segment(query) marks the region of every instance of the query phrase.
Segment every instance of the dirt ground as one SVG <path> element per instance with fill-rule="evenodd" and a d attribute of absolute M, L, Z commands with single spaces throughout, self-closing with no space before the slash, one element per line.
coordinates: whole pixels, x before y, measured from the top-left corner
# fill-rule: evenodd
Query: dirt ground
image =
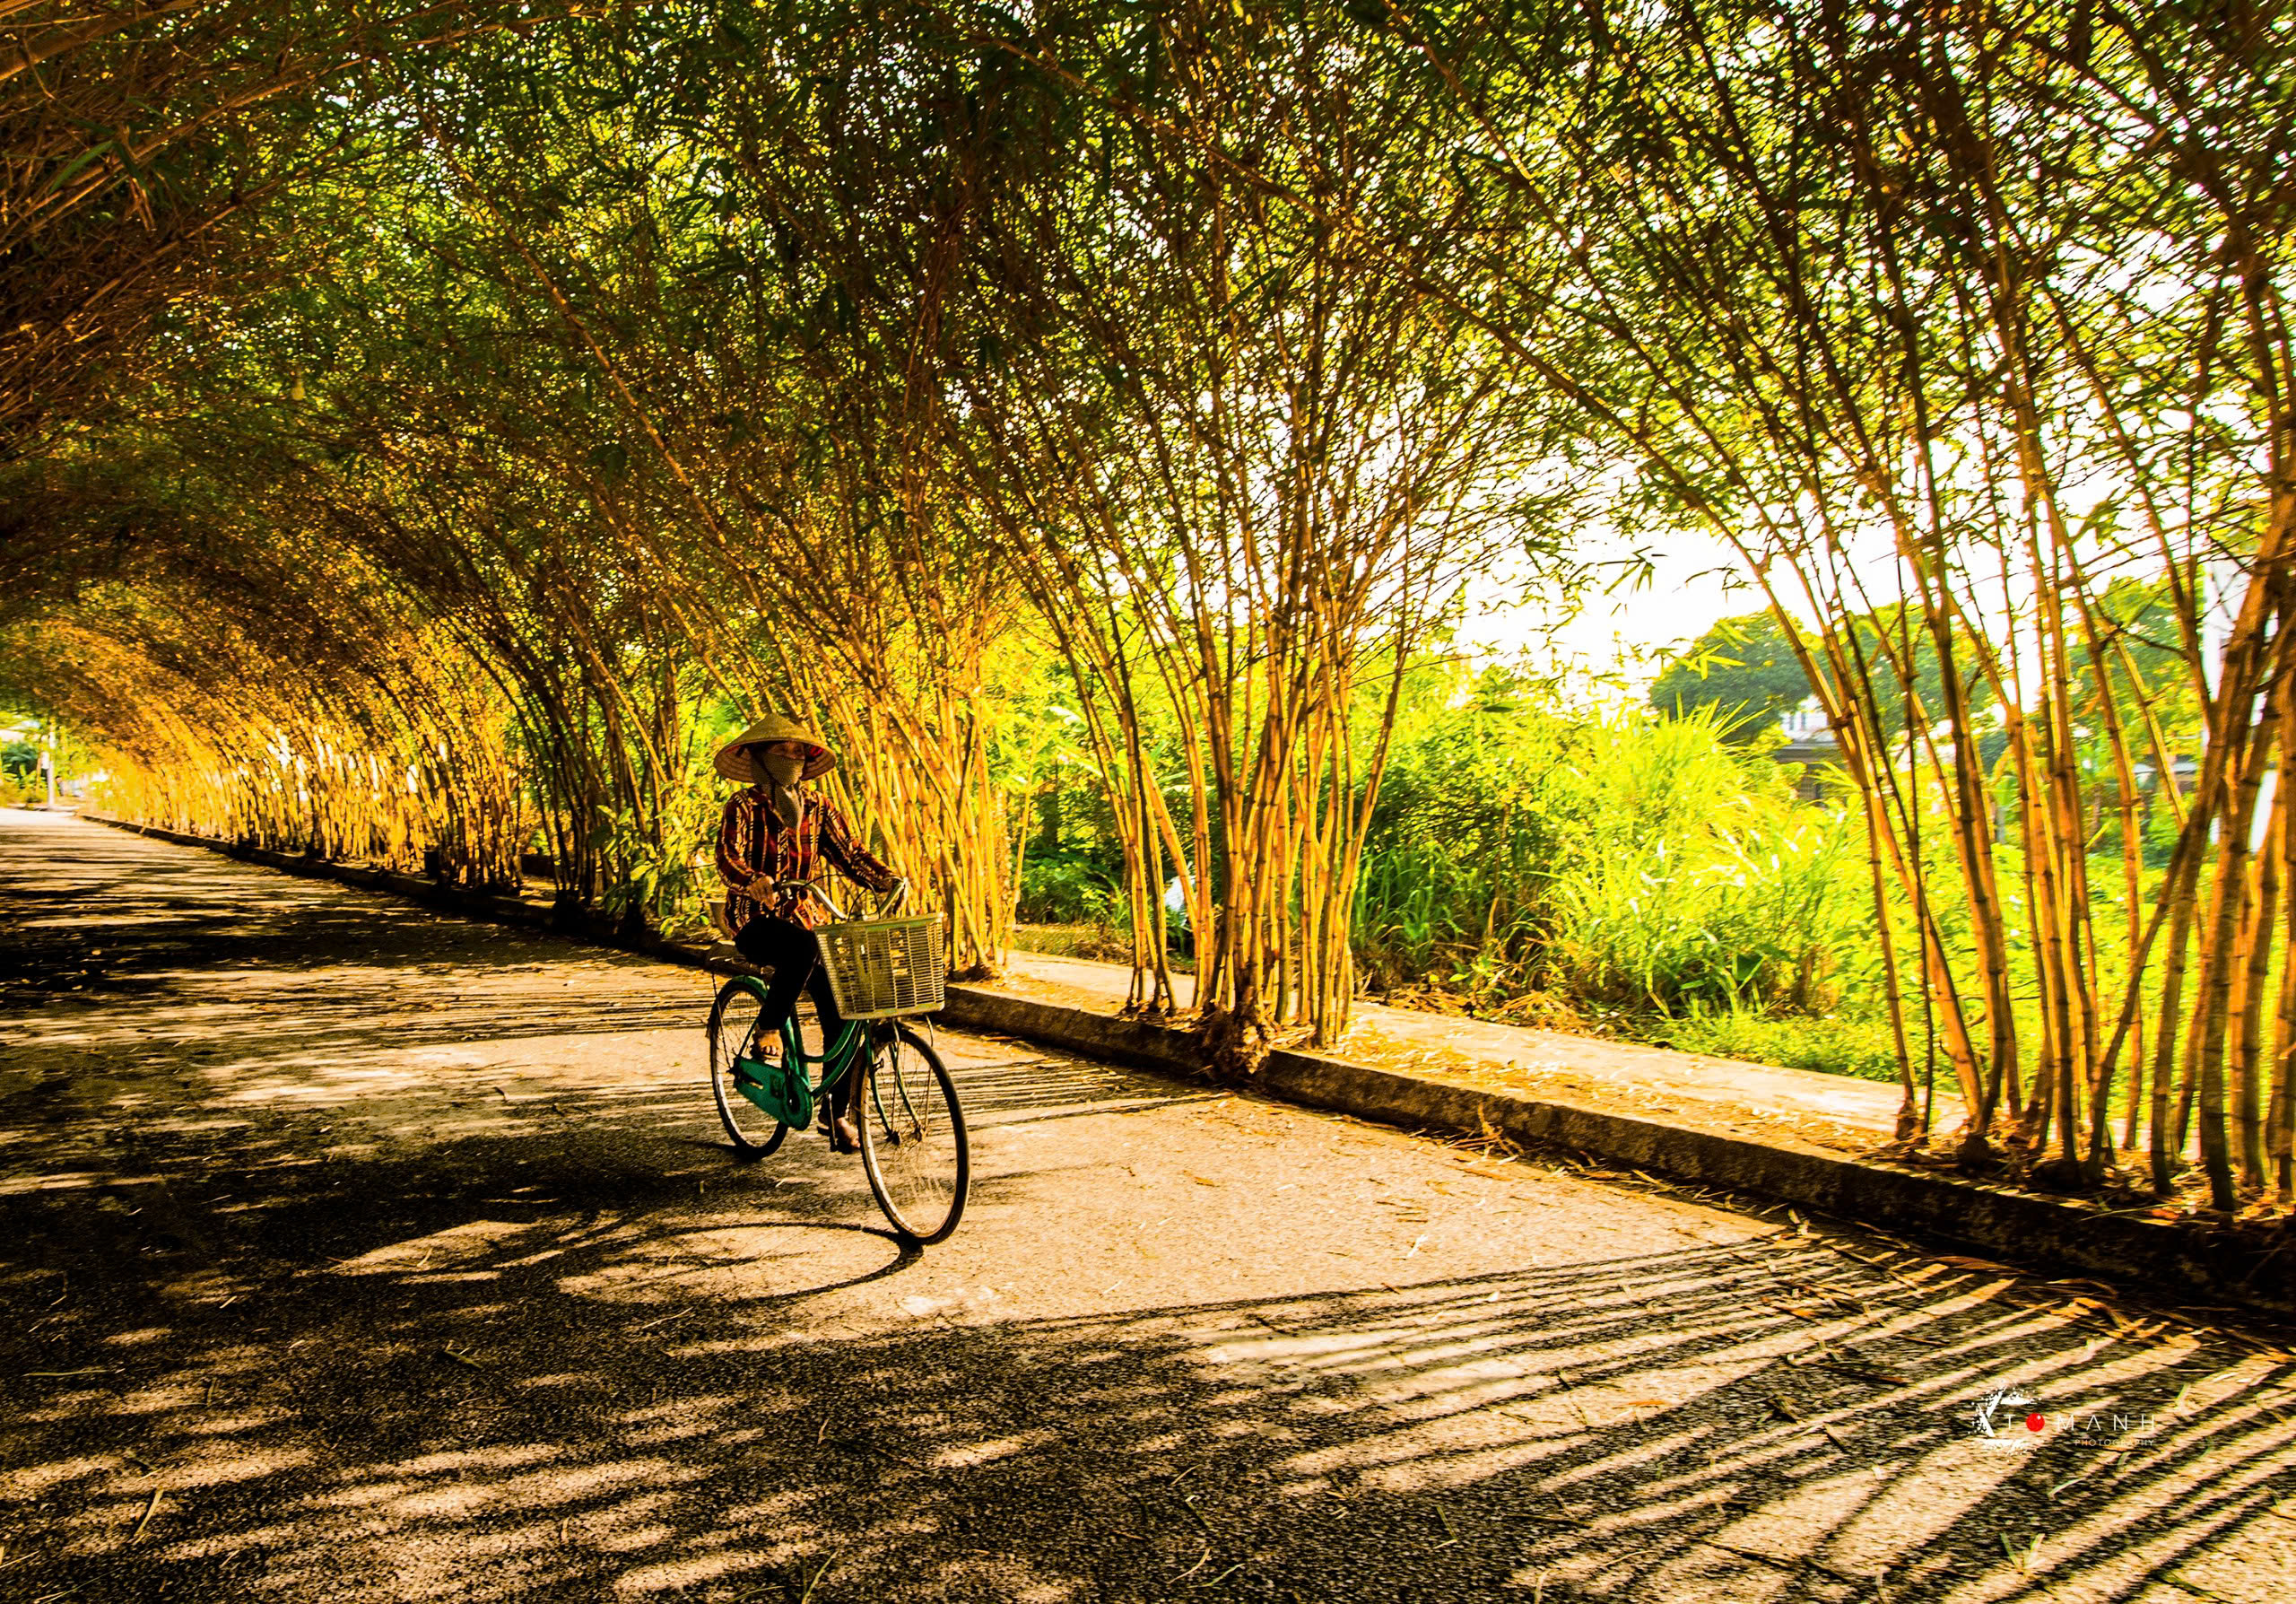
<path fill-rule="evenodd" d="M 481 925 L 48 815 L 0 814 L 0 1600 L 2296 1600 L 2296 1368 L 2273 1338 L 1912 1249 L 1874 1232 L 1796 1221 L 944 1031 L 977 1136 L 973 1209 L 949 1243 L 909 1252 L 883 1230 L 855 1164 L 806 1135 L 746 1167 L 724 1145 L 702 1077 L 703 975 Z"/>

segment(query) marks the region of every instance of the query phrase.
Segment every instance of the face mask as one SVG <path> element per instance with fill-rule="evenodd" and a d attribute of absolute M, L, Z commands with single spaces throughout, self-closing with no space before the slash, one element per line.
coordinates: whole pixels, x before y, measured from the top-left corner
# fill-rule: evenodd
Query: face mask
<path fill-rule="evenodd" d="M 775 786 L 784 789 L 792 788 L 799 782 L 804 765 L 802 759 L 781 754 L 765 754 L 757 761 L 766 776 Z"/>

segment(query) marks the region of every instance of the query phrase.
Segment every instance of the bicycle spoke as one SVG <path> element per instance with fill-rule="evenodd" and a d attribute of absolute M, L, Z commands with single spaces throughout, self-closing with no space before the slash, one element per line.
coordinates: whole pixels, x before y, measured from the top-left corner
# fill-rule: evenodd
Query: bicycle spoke
<path fill-rule="evenodd" d="M 954 1088 L 935 1053 L 915 1033 L 903 1030 L 883 1043 L 874 1056 L 863 1134 L 863 1156 L 872 1189 L 889 1218 L 902 1233 L 928 1244 L 946 1237 L 961 1217 L 969 1185 L 969 1145 Z"/>
<path fill-rule="evenodd" d="M 756 1155 L 770 1153 L 778 1146 L 788 1129 L 743 1094 L 739 1060 L 761 1061 L 770 1056 L 758 1050 L 757 1039 L 763 1012 L 763 997 L 754 983 L 737 978 L 720 989 L 707 1024 L 712 1093 L 725 1129 L 737 1150 Z"/>

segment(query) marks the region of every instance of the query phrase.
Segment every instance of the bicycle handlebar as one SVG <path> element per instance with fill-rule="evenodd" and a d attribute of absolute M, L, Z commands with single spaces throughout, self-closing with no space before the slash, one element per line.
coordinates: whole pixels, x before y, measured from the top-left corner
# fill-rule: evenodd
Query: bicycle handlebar
<path fill-rule="evenodd" d="M 817 882 L 804 881 L 793 883 L 770 882 L 759 890 L 762 894 L 777 889 L 792 889 L 801 895 L 809 894 L 822 904 L 835 922 L 850 922 L 850 917 Z M 909 879 L 902 877 L 892 893 L 891 904 L 880 911 L 883 918 L 897 914 L 906 902 L 909 888 Z"/>

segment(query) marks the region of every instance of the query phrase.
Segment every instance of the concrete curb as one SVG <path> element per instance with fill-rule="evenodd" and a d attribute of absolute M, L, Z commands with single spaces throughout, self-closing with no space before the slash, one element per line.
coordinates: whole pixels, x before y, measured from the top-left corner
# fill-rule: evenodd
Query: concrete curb
<path fill-rule="evenodd" d="M 2234 1238 L 1886 1162 L 1385 1070 L 1324 1055 L 1279 1050 L 1269 1056 L 1257 1086 L 1292 1102 L 1407 1129 L 1475 1134 L 1492 1129 L 1518 1143 L 1564 1148 L 1692 1184 L 1744 1192 L 2015 1261 L 2116 1278 L 2157 1301 L 2231 1305 L 2274 1318 L 2296 1314 L 2295 1240 L 2262 1249 Z M 987 1030 L 1148 1069 L 1201 1079 L 1205 1067 L 1193 1039 L 1186 1031 L 970 985 L 951 984 L 940 1019 L 958 1027 Z M 523 925 L 720 973 L 749 972 L 691 945 L 661 939 L 634 944 L 556 918 L 554 911 L 512 897 L 468 893 L 404 875 L 250 848 L 170 830 L 84 814 L 97 823 L 300 875 L 397 894 L 468 917 Z"/>
<path fill-rule="evenodd" d="M 2120 1215 L 1950 1174 L 1787 1143 L 1753 1141 L 1737 1135 L 1387 1070 L 1319 1054 L 1282 1050 L 1270 1054 L 1257 1085 L 1289 1101 L 1408 1129 L 1477 1134 L 1492 1129 L 1520 1144 L 1560 1147 L 1683 1181 L 1758 1196 L 2010 1260 L 2134 1282 L 2152 1298 L 2232 1304 L 2271 1316 L 2296 1313 L 2286 1254 L 2151 1219 Z M 1186 1032 L 972 987 L 952 985 L 942 1017 L 955 1025 L 990 1030 L 1151 1068 L 1201 1077 L 1202 1058 Z"/>
<path fill-rule="evenodd" d="M 144 825 L 93 813 L 80 815 L 90 821 L 176 844 L 201 849 L 303 877 L 322 879 L 401 896 L 442 911 L 485 920 L 565 934 L 573 938 L 673 958 L 693 950 L 667 942 L 631 943 L 616 940 L 601 920 L 566 920 L 554 908 L 509 895 L 472 892 L 401 872 L 278 851 L 154 825 Z"/>

